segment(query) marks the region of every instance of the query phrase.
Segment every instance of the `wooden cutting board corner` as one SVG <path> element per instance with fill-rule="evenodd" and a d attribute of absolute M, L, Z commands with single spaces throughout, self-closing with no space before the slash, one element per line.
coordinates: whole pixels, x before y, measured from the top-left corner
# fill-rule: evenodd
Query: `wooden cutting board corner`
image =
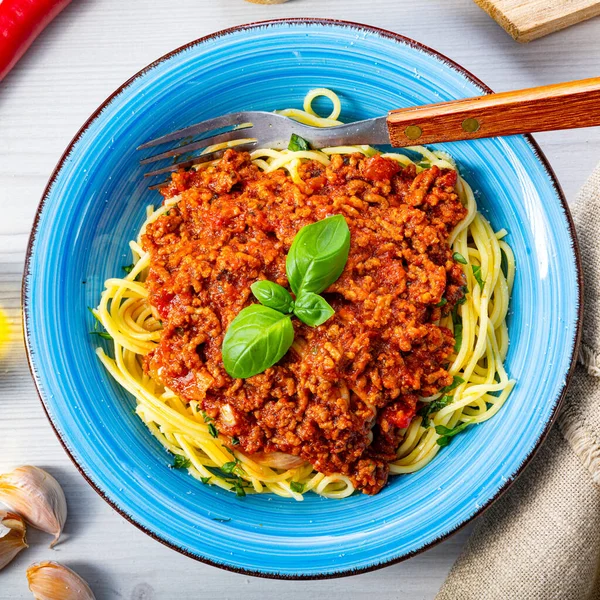
<path fill-rule="evenodd" d="M 600 0 L 473 0 L 497 22 L 518 42 L 528 42 L 598 15 L 600 15 Z"/>

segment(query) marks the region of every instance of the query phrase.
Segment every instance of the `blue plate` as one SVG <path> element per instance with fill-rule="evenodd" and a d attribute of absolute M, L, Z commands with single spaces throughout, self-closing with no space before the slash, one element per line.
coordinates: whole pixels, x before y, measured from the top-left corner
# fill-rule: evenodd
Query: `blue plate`
<path fill-rule="evenodd" d="M 27 344 L 33 374 L 48 415 L 65 448 L 88 481 L 113 507 L 149 534 L 183 553 L 217 566 L 262 576 L 304 578 L 345 575 L 371 569 L 411 556 L 448 536 L 497 498 L 523 468 L 548 431 L 564 393 L 577 347 L 580 309 L 580 274 L 576 243 L 568 210 L 553 174 L 533 140 L 522 136 L 439 145 L 455 157 L 463 174 L 476 191 L 479 206 L 496 228 L 506 227 L 516 257 L 517 273 L 509 322 L 511 343 L 506 366 L 518 383 L 506 405 L 492 421 L 468 429 L 424 469 L 413 475 L 393 477 L 378 496 L 357 495 L 344 500 L 329 500 L 309 494 L 302 503 L 263 494 L 241 498 L 198 482 L 184 472 L 168 468 L 171 458 L 132 413 L 133 400 L 111 380 L 93 353 L 99 338 L 89 335 L 93 320 L 86 307 L 96 305 L 105 280 L 130 262 L 127 242 L 136 236 L 147 204 L 160 202 L 158 193 L 148 191 L 135 147 L 151 138 L 210 117 L 245 109 L 271 110 L 298 105 L 309 88 L 327 86 L 341 95 L 345 120 L 375 117 L 393 108 L 442 101 L 489 92 L 484 85 L 451 61 L 408 39 L 366 26 L 326 20 L 289 20 L 238 27 L 198 40 L 158 60 L 125 83 L 92 115 L 65 152 L 46 189 L 30 240 L 23 291 Z"/>

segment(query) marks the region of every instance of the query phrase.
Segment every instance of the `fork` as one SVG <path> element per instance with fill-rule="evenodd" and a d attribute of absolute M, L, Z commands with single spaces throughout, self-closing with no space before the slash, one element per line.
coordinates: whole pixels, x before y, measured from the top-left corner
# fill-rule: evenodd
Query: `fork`
<path fill-rule="evenodd" d="M 257 111 L 246 111 L 229 114 L 198 123 L 154 139 L 139 146 L 138 151 L 177 141 L 178 146 L 140 160 L 141 165 L 172 159 L 167 166 L 146 173 L 144 177 L 152 177 L 216 159 L 223 155 L 227 148 L 189 155 L 223 143 L 237 143 L 234 148 L 241 151 L 250 151 L 259 147 L 286 149 L 293 133 L 307 141 L 313 149 L 344 145 L 390 145 L 399 147 L 555 130 L 568 129 L 600 125 L 600 77 L 582 80 L 395 110 L 384 116 L 326 128 L 308 126 L 276 113 Z M 154 189 L 169 183 L 163 182 L 150 187 Z"/>

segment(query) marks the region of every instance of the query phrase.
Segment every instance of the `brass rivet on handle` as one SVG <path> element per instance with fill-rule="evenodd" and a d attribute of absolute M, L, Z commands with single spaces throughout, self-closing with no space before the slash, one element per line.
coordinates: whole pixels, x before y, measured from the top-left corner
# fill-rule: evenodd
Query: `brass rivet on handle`
<path fill-rule="evenodd" d="M 473 133 L 479 130 L 480 126 L 480 122 L 474 118 L 466 118 L 462 123 L 462 128 L 465 132 L 469 133 Z"/>
<path fill-rule="evenodd" d="M 415 125 L 409 125 L 404 131 L 404 133 L 407 138 L 413 140 L 417 139 L 422 135 L 422 131 L 421 128 Z"/>

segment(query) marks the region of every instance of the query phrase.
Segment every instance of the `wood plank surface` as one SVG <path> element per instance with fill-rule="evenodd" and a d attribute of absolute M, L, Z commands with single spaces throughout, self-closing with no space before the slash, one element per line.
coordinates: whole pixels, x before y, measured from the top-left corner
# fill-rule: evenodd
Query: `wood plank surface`
<path fill-rule="evenodd" d="M 473 0 L 495 20 L 518 42 L 528 42 L 591 18 L 600 15 L 600 2 L 596 0 Z"/>
<path fill-rule="evenodd" d="M 124 81 L 163 53 L 213 31 L 242 23 L 277 17 L 319 16 L 361 21 L 412 37 L 448 55 L 499 91 L 599 75 L 600 21 L 590 21 L 525 46 L 516 44 L 473 3 L 462 0 L 432 0 L 422 3 L 381 0 L 369 4 L 361 0 L 294 0 L 275 6 L 260 6 L 237 0 L 163 2 L 158 0 L 75 0 L 42 35 L 0 87 L 0 302 L 9 311 L 15 333 L 13 343 L 0 360 L 0 473 L 27 462 L 47 468 L 64 486 L 69 504 L 65 542 L 49 551 L 49 537 L 32 531 L 29 537 L 30 547 L 0 574 L 0 600 L 30 600 L 24 573 L 29 563 L 48 559 L 61 561 L 80 572 L 90 583 L 98 600 L 239 600 L 318 600 L 331 597 L 386 600 L 432 600 L 470 531 L 465 529 L 439 546 L 408 561 L 379 571 L 339 580 L 292 582 L 266 580 L 230 573 L 195 562 L 155 542 L 117 514 L 89 487 L 69 460 L 49 426 L 31 381 L 20 334 L 20 284 L 24 255 L 33 218 L 47 179 L 68 142 L 95 108 Z M 598 128 L 536 135 L 556 172 L 570 200 L 600 159 L 600 132 Z"/>

